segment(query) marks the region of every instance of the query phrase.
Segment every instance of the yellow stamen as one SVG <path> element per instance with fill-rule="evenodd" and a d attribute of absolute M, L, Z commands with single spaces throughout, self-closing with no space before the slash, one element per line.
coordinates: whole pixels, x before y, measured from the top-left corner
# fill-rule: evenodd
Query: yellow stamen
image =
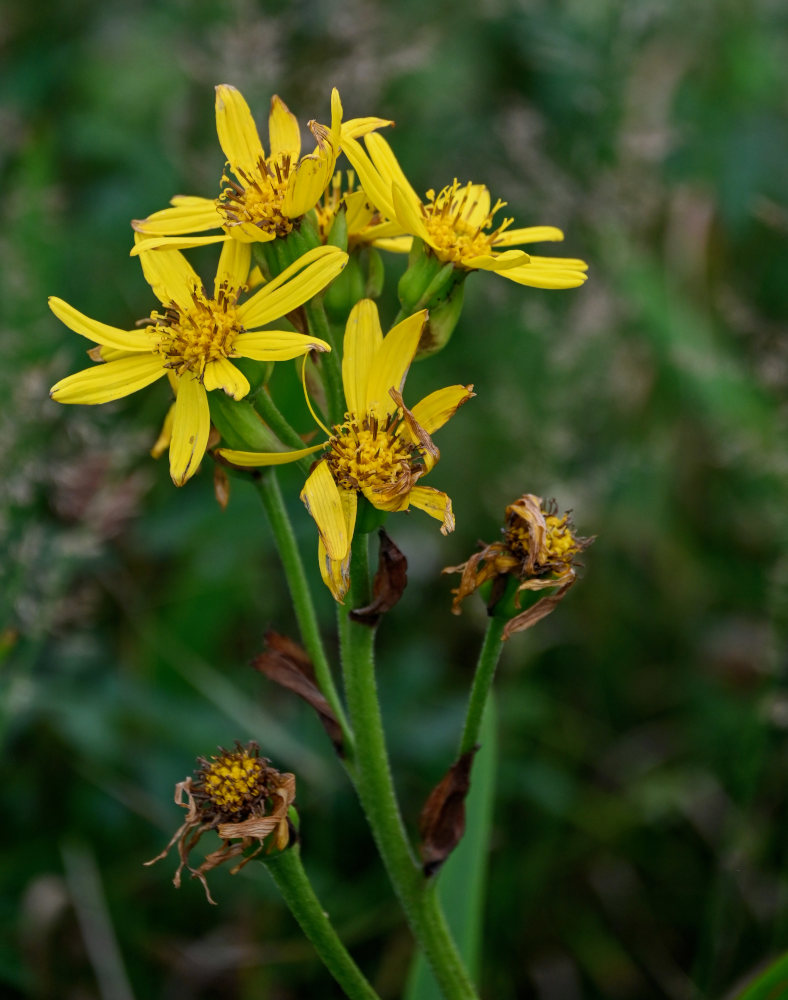
<path fill-rule="evenodd" d="M 251 755 L 245 749 L 234 753 L 226 753 L 214 758 L 203 766 L 201 775 L 203 790 L 212 803 L 225 813 L 237 813 L 250 807 L 266 794 L 267 788 L 266 778 L 267 764 L 266 759 Z"/>
<path fill-rule="evenodd" d="M 382 425 L 374 414 L 367 414 L 361 420 L 355 415 L 349 415 L 345 423 L 334 428 L 334 433 L 329 442 L 329 450 L 326 457 L 334 479 L 341 488 L 352 490 L 371 490 L 389 499 L 407 494 L 425 469 L 419 462 L 416 447 L 397 432 L 401 419 L 401 413 L 390 414 Z"/>
<path fill-rule="evenodd" d="M 424 219 L 431 243 L 439 259 L 459 263 L 480 256 L 491 255 L 494 242 L 513 220 L 507 218 L 494 231 L 488 232 L 492 226 L 494 215 L 507 204 L 499 200 L 481 221 L 470 222 L 477 203 L 473 198 L 473 186 L 469 183 L 463 186 L 455 179 L 452 184 L 444 188 L 436 195 L 432 189 L 426 193 L 427 204 L 423 206 Z"/>
<path fill-rule="evenodd" d="M 287 189 L 292 164 L 289 154 L 283 154 L 276 158 L 259 159 L 257 172 L 253 174 L 236 169 L 237 175 L 243 183 L 239 184 L 225 172 L 222 177 L 222 183 L 226 185 L 217 200 L 217 209 L 224 219 L 224 223 L 228 228 L 248 223 L 279 237 L 285 237 L 293 228 L 293 222 L 283 213 L 283 204 Z"/>

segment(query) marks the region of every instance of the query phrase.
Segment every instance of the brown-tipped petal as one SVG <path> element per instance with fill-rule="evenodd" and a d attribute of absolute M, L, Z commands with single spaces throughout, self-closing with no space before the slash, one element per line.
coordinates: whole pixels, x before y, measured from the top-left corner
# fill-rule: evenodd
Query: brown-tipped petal
<path fill-rule="evenodd" d="M 513 634 L 527 630 L 552 612 L 564 597 L 576 580 L 575 574 L 554 594 L 543 598 L 526 610 L 509 620 L 504 627 L 502 637 L 505 641 Z"/>

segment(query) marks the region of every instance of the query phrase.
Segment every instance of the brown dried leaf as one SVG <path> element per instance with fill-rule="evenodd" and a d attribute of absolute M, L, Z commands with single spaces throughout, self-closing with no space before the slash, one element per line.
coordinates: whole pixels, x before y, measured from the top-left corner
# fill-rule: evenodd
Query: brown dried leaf
<path fill-rule="evenodd" d="M 252 660 L 252 666 L 266 677 L 283 687 L 295 693 L 315 709 L 338 754 L 343 757 L 343 745 L 341 728 L 332 709 L 316 684 L 313 666 L 308 656 L 302 647 L 288 637 L 269 630 L 264 637 L 269 649 Z"/>
<path fill-rule="evenodd" d="M 462 838 L 465 828 L 465 802 L 470 786 L 470 772 L 474 757 L 479 748 L 478 745 L 459 757 L 428 796 L 420 817 L 421 854 L 424 874 L 428 877 L 435 873 L 443 864 Z"/>
<path fill-rule="evenodd" d="M 529 608 L 509 620 L 503 628 L 502 637 L 505 641 L 513 634 L 526 630 L 551 613 L 557 606 L 571 587 L 577 581 L 573 573 L 571 579 L 564 583 L 555 594 L 544 597 Z"/>
<path fill-rule="evenodd" d="M 381 527 L 379 531 L 380 544 L 378 569 L 373 582 L 373 601 L 365 607 L 351 610 L 348 615 L 353 621 L 373 627 L 377 625 L 382 615 L 396 605 L 402 596 L 407 583 L 407 558 Z"/>

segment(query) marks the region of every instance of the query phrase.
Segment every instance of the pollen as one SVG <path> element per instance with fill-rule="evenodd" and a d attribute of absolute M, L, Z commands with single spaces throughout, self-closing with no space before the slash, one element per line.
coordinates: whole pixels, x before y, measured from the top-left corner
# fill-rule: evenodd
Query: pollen
<path fill-rule="evenodd" d="M 267 760 L 258 756 L 255 748 L 240 748 L 235 752 L 224 752 L 202 763 L 199 785 L 206 798 L 219 810 L 225 814 L 247 813 L 269 793 L 267 778 L 269 769 Z"/>
<path fill-rule="evenodd" d="M 509 507 L 510 513 L 504 534 L 507 547 L 516 556 L 536 568 L 549 566 L 555 568 L 555 564 L 571 564 L 572 558 L 582 550 L 583 546 L 580 540 L 574 536 L 569 514 L 565 514 L 561 517 L 554 513 L 547 513 L 544 517 L 544 530 L 540 531 L 534 521 L 520 517 L 518 512 Z"/>
<path fill-rule="evenodd" d="M 463 186 L 455 179 L 452 184 L 442 189 L 436 196 L 433 190 L 427 192 L 428 203 L 423 206 L 425 217 L 424 221 L 433 247 L 439 259 L 461 265 L 474 257 L 491 255 L 494 241 L 513 220 L 508 219 L 492 232 L 493 217 L 506 203 L 498 201 L 487 215 L 480 220 L 476 216 L 477 201 L 474 196 L 474 187 L 469 183 Z"/>
<path fill-rule="evenodd" d="M 349 416 L 345 423 L 334 428 L 334 435 L 330 438 L 327 459 L 334 479 L 341 488 L 358 491 L 367 489 L 392 497 L 407 494 L 423 471 L 422 465 L 416 461 L 417 451 L 414 445 L 397 432 L 401 418 L 398 412 L 388 416 L 382 425 L 374 414 L 367 414 L 361 421 L 355 416 Z"/>
<path fill-rule="evenodd" d="M 292 165 L 290 155 L 283 154 L 278 157 L 258 160 L 257 172 L 249 173 L 236 168 L 236 172 L 241 183 L 234 180 L 225 172 L 222 177 L 223 189 L 217 201 L 217 209 L 223 217 L 228 228 L 245 224 L 250 224 L 277 237 L 284 237 L 293 229 L 293 223 L 284 213 L 283 207 Z"/>
<path fill-rule="evenodd" d="M 216 299 L 209 299 L 201 288 L 192 290 L 192 304 L 186 311 L 173 302 L 164 313 L 153 312 L 148 323 L 152 321 L 153 326 L 148 328 L 157 340 L 154 349 L 168 359 L 165 365 L 179 375 L 189 370 L 201 379 L 209 362 L 232 355 L 236 336 L 245 331 L 238 318 L 236 305 L 237 290 L 229 288 L 225 282 L 219 289 Z"/>

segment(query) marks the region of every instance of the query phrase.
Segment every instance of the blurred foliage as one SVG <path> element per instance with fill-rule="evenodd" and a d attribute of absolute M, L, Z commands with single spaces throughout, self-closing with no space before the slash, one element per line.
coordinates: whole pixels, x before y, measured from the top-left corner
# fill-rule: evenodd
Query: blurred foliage
<path fill-rule="evenodd" d="M 558 498 L 584 534 L 598 534 L 582 581 L 552 617 L 509 643 L 500 674 L 500 767 L 486 916 L 483 995 L 503 1000 L 685 1000 L 723 996 L 788 946 L 785 858 L 788 698 L 783 687 L 788 598 L 786 451 L 788 211 L 785 194 L 788 11 L 774 0 L 642 0 L 485 0 L 481 3 L 229 2 L 9 2 L 0 31 L 2 394 L 0 621 L 5 849 L 0 856 L 0 992 L 10 998 L 295 998 L 338 995 L 258 866 L 212 878 L 219 909 L 208 908 L 196 883 L 172 890 L 167 863 L 143 869 L 181 819 L 170 794 L 201 752 L 254 736 L 279 766 L 298 773 L 305 863 L 339 930 L 384 998 L 400 996 L 411 945 L 352 794 L 315 718 L 247 668 L 266 626 L 296 630 L 274 551 L 253 491 L 236 481 L 226 513 L 214 503 L 209 467 L 180 491 L 147 455 L 168 402 L 162 385 L 98 409 L 55 407 L 46 388 L 81 363 L 83 346 L 47 312 L 48 293 L 121 328 L 150 311 L 149 291 L 129 253 L 129 220 L 161 207 L 174 192 L 212 194 L 222 165 L 213 125 L 213 84 L 235 83 L 262 120 L 276 91 L 302 119 L 327 117 L 330 86 L 339 86 L 348 115 L 382 114 L 398 121 L 390 139 L 418 190 L 473 178 L 506 199 L 518 225 L 549 223 L 566 229 L 565 253 L 591 261 L 589 284 L 566 294 L 522 289 L 486 273 L 469 279 L 464 318 L 448 349 L 410 373 L 408 399 L 453 382 L 475 382 L 477 395 L 439 439 L 443 457 L 432 482 L 455 498 L 458 532 L 444 540 L 423 517 L 391 519 L 389 530 L 410 559 L 410 588 L 380 629 L 380 682 L 398 786 L 410 824 L 452 756 L 485 613 L 448 614 L 451 582 L 437 574 L 497 533 L 504 506 L 524 490 Z M 297 499 L 297 475 L 281 477 L 311 567 L 316 533 Z M 395 262 L 383 307 L 394 317 Z M 317 595 L 329 631 L 331 600 Z"/>

